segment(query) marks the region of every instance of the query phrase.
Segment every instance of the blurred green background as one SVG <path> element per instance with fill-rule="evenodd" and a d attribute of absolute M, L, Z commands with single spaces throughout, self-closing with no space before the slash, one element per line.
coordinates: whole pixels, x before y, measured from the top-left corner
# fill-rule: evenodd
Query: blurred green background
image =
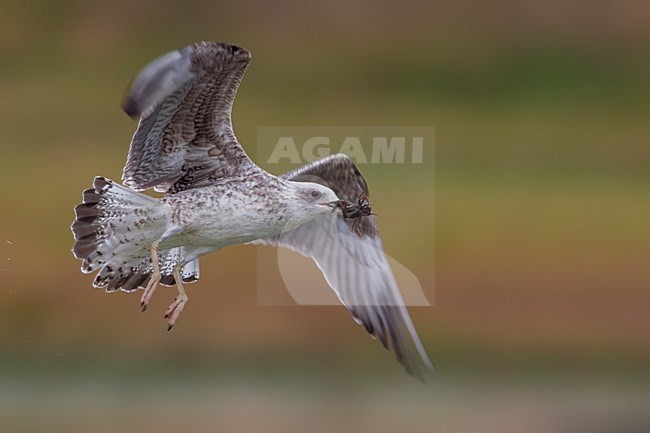
<path fill-rule="evenodd" d="M 109 2 L 71 1 L 0 2 L 0 176 L 3 210 L 0 216 L 0 423 L 1 431 L 167 431 L 315 432 L 646 431 L 650 425 L 650 178 L 650 7 L 646 1 L 410 2 L 190 2 L 121 0 Z M 436 184 L 435 307 L 411 308 L 412 317 L 440 374 L 432 386 L 420 386 L 338 307 L 257 307 L 253 247 L 232 247 L 202 259 L 202 281 L 189 287 L 190 303 L 174 332 L 167 334 L 162 316 L 174 289 L 160 290 L 146 314 L 139 313 L 139 296 L 95 291 L 70 252 L 73 208 L 96 174 L 119 179 L 135 124 L 118 107 L 129 80 L 153 57 L 198 40 L 229 41 L 248 48 L 254 55 L 234 106 L 234 127 L 241 142 L 252 153 L 258 125 L 433 125 L 436 129 Z M 397 204 L 416 202 L 426 192 L 408 177 L 389 183 L 386 166 L 366 168 L 387 251 L 425 275 L 435 264 L 419 261 L 418 230 L 432 223 L 415 206 L 406 213 Z"/>

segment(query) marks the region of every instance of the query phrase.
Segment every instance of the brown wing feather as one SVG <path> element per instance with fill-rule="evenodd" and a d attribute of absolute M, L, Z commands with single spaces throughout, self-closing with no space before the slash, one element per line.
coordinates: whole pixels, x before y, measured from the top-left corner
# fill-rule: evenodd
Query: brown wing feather
<path fill-rule="evenodd" d="M 280 235 L 262 239 L 254 243 L 288 248 L 312 258 L 321 270 L 328 283 L 359 324 L 363 325 L 368 333 L 378 338 L 386 349 L 390 348 L 408 373 L 424 381 L 436 373 L 418 337 L 385 256 L 374 216 L 365 216 L 353 221 L 343 219 L 340 215 L 331 214 L 322 216 Z M 342 199 L 355 202 L 361 194 L 368 194 L 368 187 L 362 175 L 349 157 L 342 154 L 336 154 L 280 176 L 286 180 L 315 182 L 328 186 Z"/>
<path fill-rule="evenodd" d="M 231 116 L 232 106 L 238 87 L 251 58 L 250 53 L 245 49 L 228 44 L 208 42 L 199 42 L 181 50 L 169 53 L 155 60 L 143 69 L 133 82 L 123 105 L 125 112 L 132 116 L 141 115 L 140 122 L 132 140 L 123 178 L 125 184 L 137 190 L 152 188 L 169 193 L 208 185 L 223 177 L 240 175 L 257 168 L 248 157 L 238 142 L 232 129 Z"/>

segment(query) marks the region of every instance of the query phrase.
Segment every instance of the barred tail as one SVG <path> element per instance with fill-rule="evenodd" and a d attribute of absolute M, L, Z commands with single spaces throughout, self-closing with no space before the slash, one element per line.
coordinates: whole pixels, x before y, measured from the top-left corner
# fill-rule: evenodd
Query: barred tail
<path fill-rule="evenodd" d="M 72 251 L 76 258 L 83 260 L 81 271 L 88 274 L 99 269 L 92 286 L 105 289 L 110 292 L 118 290 L 131 291 L 146 286 L 153 269 L 151 261 L 150 250 L 151 244 L 162 236 L 166 227 L 166 215 L 159 200 L 137 192 L 102 177 L 95 177 L 93 188 L 83 191 L 83 202 L 75 207 L 76 218 L 71 227 L 75 240 Z M 183 259 L 183 248 L 175 248 L 160 254 L 160 265 L 163 284 L 170 285 L 174 284 L 172 269 L 174 265 Z M 186 265 L 183 270 L 183 281 L 190 282 L 198 279 L 198 260 Z"/>

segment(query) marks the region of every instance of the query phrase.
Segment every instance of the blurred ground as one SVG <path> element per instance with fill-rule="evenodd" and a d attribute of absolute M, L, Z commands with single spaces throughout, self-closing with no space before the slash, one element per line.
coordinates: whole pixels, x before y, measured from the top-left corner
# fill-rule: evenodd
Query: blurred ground
<path fill-rule="evenodd" d="M 4 206 L 0 219 L 0 424 L 3 431 L 532 431 L 646 431 L 650 425 L 650 292 L 649 167 L 650 11 L 646 2 L 417 2 L 409 3 L 211 2 L 1 2 L 0 25 L 4 35 L 0 51 L 0 175 Z M 420 227 L 431 223 L 426 215 L 399 212 L 400 204 L 415 202 L 424 191 L 407 177 L 393 178 L 380 166 L 364 166 L 388 252 L 435 282 L 435 307 L 410 309 L 440 376 L 432 388 L 422 388 L 356 326 L 342 307 L 256 307 L 255 250 L 237 246 L 202 259 L 202 280 L 190 288 L 190 304 L 173 333 L 167 334 L 161 317 L 173 294 L 162 290 L 146 314 L 139 313 L 137 296 L 96 292 L 70 253 L 72 210 L 96 174 L 119 179 L 135 124 L 117 108 L 123 91 L 139 68 L 159 54 L 201 39 L 232 41 L 254 53 L 234 109 L 234 127 L 241 142 L 253 152 L 257 125 L 433 125 L 436 129 L 436 264 L 421 261 Z"/>

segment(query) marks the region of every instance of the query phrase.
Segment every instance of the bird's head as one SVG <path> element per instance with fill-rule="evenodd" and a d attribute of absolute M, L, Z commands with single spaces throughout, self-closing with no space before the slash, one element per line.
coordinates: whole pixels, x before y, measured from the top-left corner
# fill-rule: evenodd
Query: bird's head
<path fill-rule="evenodd" d="M 329 188 L 319 184 L 310 182 L 290 182 L 294 187 L 293 193 L 294 197 L 293 203 L 295 206 L 296 218 L 302 222 L 306 222 L 323 214 L 332 212 L 339 200 L 336 194 Z"/>

